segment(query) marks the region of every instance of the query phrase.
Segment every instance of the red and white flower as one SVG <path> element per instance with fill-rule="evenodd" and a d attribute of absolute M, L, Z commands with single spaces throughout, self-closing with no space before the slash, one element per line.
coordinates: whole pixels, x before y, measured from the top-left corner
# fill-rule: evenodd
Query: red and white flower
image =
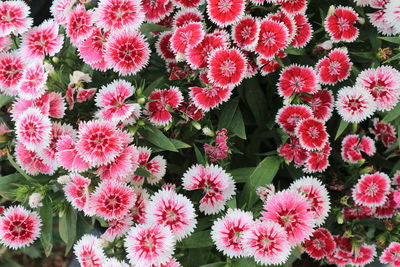
<path fill-rule="evenodd" d="M 91 180 L 78 174 L 72 174 L 68 177 L 69 181 L 63 188 L 66 199 L 70 202 L 73 207 L 81 211 L 84 211 L 89 203 L 89 199 L 90 195 L 89 190 L 89 186 L 91 182 Z"/>
<path fill-rule="evenodd" d="M 391 264 L 396 267 L 400 266 L 400 243 L 398 242 L 391 242 L 387 248 L 383 251 L 379 259 L 379 261 L 383 264 Z"/>
<path fill-rule="evenodd" d="M 255 51 L 264 57 L 270 59 L 274 57 L 277 52 L 285 48 L 289 43 L 289 33 L 287 27 L 282 23 L 270 19 L 266 19 L 261 22 L 260 27 L 260 31 L 257 45 L 256 46 Z"/>
<path fill-rule="evenodd" d="M 102 248 L 102 244 L 100 239 L 90 234 L 85 234 L 74 246 L 74 253 L 79 263 L 84 267 L 99 267 L 103 266 L 103 262 L 105 261 L 106 257 Z"/>
<path fill-rule="evenodd" d="M 356 204 L 365 206 L 370 207 L 378 207 L 383 205 L 387 199 L 387 196 L 389 193 L 391 183 L 389 178 L 386 174 L 379 172 L 371 174 L 365 174 L 361 176 L 354 188 L 352 194 L 354 200 Z"/>
<path fill-rule="evenodd" d="M 93 25 L 93 15 L 92 11 L 86 11 L 84 6 L 78 5 L 68 14 L 67 18 L 66 31 L 71 40 L 74 45 L 79 45 L 83 41 L 90 36 L 94 28 Z"/>
<path fill-rule="evenodd" d="M 291 44 L 296 48 L 301 48 L 307 45 L 311 39 L 312 37 L 313 30 L 310 23 L 308 22 L 308 18 L 304 15 L 306 14 L 299 13 L 294 16 L 294 20 L 296 25 L 296 33 L 293 39 Z"/>
<path fill-rule="evenodd" d="M 332 93 L 330 90 L 323 89 L 311 95 L 301 95 L 301 99 L 307 102 L 307 103 L 311 108 L 313 112 L 313 114 L 315 118 L 325 122 L 329 120 L 332 115 L 334 100 Z"/>
<path fill-rule="evenodd" d="M 245 16 L 233 26 L 232 31 L 232 36 L 234 41 L 238 46 L 239 47 L 250 51 L 254 50 L 254 49 L 257 44 L 260 30 L 260 26 L 259 21 L 258 21 L 254 18 L 250 16 Z"/>
<path fill-rule="evenodd" d="M 172 87 L 168 89 L 156 90 L 151 93 L 149 97 L 150 102 L 147 103 L 146 108 L 149 115 L 149 120 L 153 123 L 157 125 L 166 125 L 172 120 L 172 116 L 169 110 L 178 108 L 182 101 L 183 101 L 183 97 L 181 91 L 176 87 Z"/>
<path fill-rule="evenodd" d="M 7 52 L 5 53 L 0 53 L 0 90 L 8 95 L 14 96 L 18 94 L 17 87 L 23 75 L 23 71 L 25 67 L 22 58 L 13 52 L 9 53 Z"/>
<path fill-rule="evenodd" d="M 359 18 L 357 13 L 350 7 L 344 7 L 340 6 L 335 9 L 333 14 L 326 17 L 325 24 L 325 29 L 328 33 L 333 41 L 336 42 L 343 41 L 348 42 L 352 42 L 356 40 L 360 31 L 354 25 Z"/>
<path fill-rule="evenodd" d="M 342 143 L 342 147 L 341 154 L 344 161 L 347 161 L 352 163 L 356 163 L 364 158 L 363 157 L 361 153 L 362 152 L 363 152 L 369 156 L 372 156 L 376 151 L 375 143 L 374 140 L 367 136 L 359 137 L 361 136 L 355 135 L 348 135 L 343 139 Z"/>
<path fill-rule="evenodd" d="M 30 65 L 25 68 L 17 89 L 18 91 L 18 96 L 24 99 L 34 99 L 40 97 L 45 91 L 47 89 L 45 85 L 47 78 L 47 74 L 44 68 L 42 63 L 38 62 Z"/>
<path fill-rule="evenodd" d="M 281 96 L 285 98 L 289 98 L 293 94 L 298 94 L 303 93 L 312 94 L 317 92 L 318 90 L 317 76 L 314 70 L 310 67 L 295 65 L 291 65 L 283 70 L 281 73 L 278 84 L 278 91 Z"/>
<path fill-rule="evenodd" d="M 374 118 L 373 121 L 373 128 L 370 128 L 370 132 L 375 135 L 375 140 L 381 140 L 385 147 L 390 147 L 397 139 L 397 135 L 395 130 L 392 124 L 383 122 L 380 122 L 378 118 Z"/>
<path fill-rule="evenodd" d="M 196 87 L 189 87 L 190 92 L 189 93 L 192 100 L 195 106 L 207 112 L 211 109 L 216 107 L 230 98 L 232 90 L 231 88 L 215 87 L 211 86 L 206 88 Z"/>
<path fill-rule="evenodd" d="M 330 52 L 328 56 L 320 60 L 316 65 L 316 69 L 319 79 L 322 84 L 328 84 L 333 85 L 348 78 L 350 74 L 350 70 L 352 65 L 346 49 L 335 49 Z"/>
<path fill-rule="evenodd" d="M 304 119 L 300 121 L 297 125 L 295 129 L 295 134 L 299 139 L 300 143 L 302 147 L 309 151 L 317 150 L 321 150 L 325 145 L 328 141 L 329 134 L 326 132 L 326 128 L 322 121 L 312 118 L 307 118 L 309 119 Z"/>
<path fill-rule="evenodd" d="M 282 129 L 291 135 L 295 135 L 295 131 L 296 127 L 300 120 L 304 119 L 308 119 L 313 117 L 313 113 L 311 109 L 311 108 L 306 105 L 289 105 L 281 108 L 278 112 L 276 117 L 276 121 Z"/>
<path fill-rule="evenodd" d="M 244 14 L 246 4 L 244 0 L 207 0 L 207 13 L 211 21 L 218 25 L 220 27 L 224 27 L 236 23 Z"/>
<path fill-rule="evenodd" d="M 25 2 L 18 0 L 13 1 L 4 1 L 0 2 L 0 36 L 6 36 L 12 33 L 16 35 L 24 33 L 27 29 L 31 27 L 33 20 L 29 17 L 30 13 L 29 6 Z"/>
<path fill-rule="evenodd" d="M 314 259 L 321 259 L 328 255 L 329 255 L 333 254 L 336 248 L 336 243 L 333 237 L 329 231 L 327 229 L 323 228 L 319 228 L 315 231 L 314 231 L 310 239 L 309 239 L 304 242 L 305 248 L 306 251 L 309 256 Z"/>
<path fill-rule="evenodd" d="M 144 12 L 146 20 L 151 23 L 157 23 L 164 19 L 167 16 L 173 11 L 173 7 L 172 1 L 164 0 L 142 0 L 141 3 L 143 12 Z"/>
<path fill-rule="evenodd" d="M 206 68 L 208 60 L 213 51 L 219 48 L 227 48 L 228 44 L 224 37 L 213 34 L 207 34 L 203 39 L 197 46 L 193 47 L 188 47 L 185 53 L 186 59 L 187 61 L 193 69 Z"/>

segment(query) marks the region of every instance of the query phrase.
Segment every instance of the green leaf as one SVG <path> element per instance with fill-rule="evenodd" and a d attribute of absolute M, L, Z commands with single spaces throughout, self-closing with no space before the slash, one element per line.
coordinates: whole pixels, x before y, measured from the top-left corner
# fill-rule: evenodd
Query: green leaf
<path fill-rule="evenodd" d="M 224 267 L 226 266 L 226 262 L 217 262 L 213 263 L 204 265 L 199 266 L 201 267 Z"/>
<path fill-rule="evenodd" d="M 221 109 L 222 110 L 221 114 L 219 118 L 218 125 L 218 129 L 227 128 L 230 126 L 235 114 L 238 107 L 239 99 L 237 96 L 236 98 L 234 98 L 222 106 Z"/>
<path fill-rule="evenodd" d="M 53 237 L 52 233 L 53 229 L 53 215 L 52 202 L 49 197 L 46 197 L 43 201 L 43 205 L 39 210 L 39 214 L 41 218 L 42 223 L 41 232 L 41 242 L 44 249 L 45 254 L 48 258 L 52 250 L 53 244 Z"/>
<path fill-rule="evenodd" d="M 194 149 L 197 163 L 202 164 L 204 165 L 206 162 L 206 161 L 203 155 L 199 149 L 194 143 L 193 145 Z"/>
<path fill-rule="evenodd" d="M 264 186 L 271 183 L 273 179 L 278 172 L 281 161 L 280 157 L 274 156 L 276 157 L 268 157 L 261 161 L 255 169 L 249 178 L 244 187 L 240 196 L 240 207 L 247 203 L 247 207 L 252 207 L 257 200 L 256 189 L 261 186 Z"/>
<path fill-rule="evenodd" d="M 171 28 L 164 26 L 155 24 L 151 24 L 145 23 L 141 25 L 140 30 L 143 33 L 148 33 L 156 31 L 170 31 L 171 29 Z"/>
<path fill-rule="evenodd" d="M 233 198 L 226 202 L 226 205 L 227 207 L 232 209 L 237 208 L 236 197 L 233 197 Z"/>
<path fill-rule="evenodd" d="M 144 89 L 143 93 L 145 96 L 149 96 L 151 92 L 155 90 L 155 89 L 161 85 L 164 80 L 164 77 L 162 76 L 160 77 L 154 81 L 148 86 Z"/>
<path fill-rule="evenodd" d="M 383 62 L 383 63 L 387 64 L 385 63 L 389 63 L 396 60 L 400 60 L 400 53 L 399 53 L 394 56 Z"/>
<path fill-rule="evenodd" d="M 306 50 L 304 49 L 298 49 L 291 46 L 287 48 L 284 52 L 291 55 L 304 55 L 306 54 Z"/>
<path fill-rule="evenodd" d="M 19 185 L 17 184 L 22 184 L 27 183 L 25 179 L 22 175 L 18 173 L 14 173 L 9 175 L 0 177 L 0 195 L 5 198 L 8 199 L 13 199 L 13 190 Z"/>
<path fill-rule="evenodd" d="M 228 128 L 230 130 L 241 139 L 246 139 L 245 127 L 241 111 L 240 111 L 239 107 L 238 107 Z"/>
<path fill-rule="evenodd" d="M 25 178 L 29 181 L 33 181 L 33 178 L 31 177 L 23 171 L 20 167 L 14 160 L 11 154 L 9 153 L 7 153 L 7 158 L 11 165 Z"/>
<path fill-rule="evenodd" d="M 267 103 L 265 95 L 257 79 L 245 79 L 243 84 L 245 97 L 249 108 L 251 111 L 258 125 L 264 125 L 267 121 Z"/>
<path fill-rule="evenodd" d="M 145 169 L 143 168 L 137 168 L 134 174 L 140 176 L 152 178 L 156 177 L 151 173 Z"/>
<path fill-rule="evenodd" d="M 238 183 L 242 183 L 246 182 L 254 171 L 255 169 L 255 167 L 247 167 L 243 168 L 240 168 L 232 170 L 229 171 L 229 172 L 237 184 Z"/>
<path fill-rule="evenodd" d="M 143 128 L 139 130 L 140 134 L 142 135 L 144 139 L 156 146 L 161 148 L 165 150 L 173 151 L 174 152 L 178 152 L 178 151 L 174 145 L 170 140 L 170 139 L 163 134 L 160 130 L 153 126 L 149 126 L 150 129 L 147 129 Z"/>
<path fill-rule="evenodd" d="M 378 38 L 392 43 L 399 44 L 400 44 L 400 37 L 378 37 Z"/>
<path fill-rule="evenodd" d="M 238 258 L 234 260 L 233 259 L 231 266 L 234 267 L 257 267 L 262 265 L 258 265 L 253 258 Z"/>
<path fill-rule="evenodd" d="M 340 135 L 345 131 L 349 124 L 349 123 L 343 120 L 341 120 L 337 131 L 335 136 L 335 140 L 337 140 Z"/>
<path fill-rule="evenodd" d="M 66 256 L 72 247 L 75 241 L 76 235 L 77 217 L 73 209 L 70 205 L 66 210 L 62 217 L 60 217 L 59 222 L 59 232 L 61 239 L 66 243 L 66 247 L 65 254 Z"/>
<path fill-rule="evenodd" d="M 170 138 L 169 140 L 172 142 L 176 149 L 182 149 L 188 148 L 192 147 L 188 144 L 182 141 L 175 139 Z"/>
<path fill-rule="evenodd" d="M 206 230 L 208 231 L 204 231 L 196 232 L 187 238 L 183 239 L 183 240 L 180 245 L 180 247 L 185 248 L 200 248 L 213 246 L 213 242 L 211 238 L 211 230 Z"/>
<path fill-rule="evenodd" d="M 1 94 L 0 97 L 0 108 L 12 101 L 14 100 L 14 97 L 3 94 Z"/>
<path fill-rule="evenodd" d="M 382 121 L 385 122 L 390 122 L 394 120 L 400 116 L 400 101 L 392 110 L 388 111 L 386 115 L 385 116 Z"/>

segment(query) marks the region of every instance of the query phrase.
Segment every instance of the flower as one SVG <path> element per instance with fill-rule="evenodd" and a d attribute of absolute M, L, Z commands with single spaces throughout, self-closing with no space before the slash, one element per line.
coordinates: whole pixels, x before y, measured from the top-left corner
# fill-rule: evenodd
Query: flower
<path fill-rule="evenodd" d="M 145 169 L 153 175 L 147 178 L 148 183 L 155 184 L 160 181 L 163 176 L 165 175 L 166 171 L 166 163 L 165 159 L 161 156 L 157 156 L 150 160 L 151 150 L 146 147 L 138 147 L 138 153 L 139 151 L 138 159 L 137 163 L 140 167 Z M 131 179 L 134 183 L 138 185 L 142 185 L 144 181 L 144 176 L 132 175 Z"/>
<path fill-rule="evenodd" d="M 206 193 L 200 201 L 200 205 L 199 209 L 207 215 L 210 214 L 215 214 L 222 210 L 224 207 L 225 202 L 232 198 L 235 193 L 235 184 L 231 176 L 225 172 L 222 168 L 216 165 L 211 165 L 207 167 L 200 165 L 194 165 L 186 171 L 182 178 L 183 184 L 183 188 L 186 190 L 194 190 L 201 189 Z"/>
<path fill-rule="evenodd" d="M 293 18 L 293 16 L 289 15 L 286 13 L 282 11 L 278 11 L 277 13 L 270 14 L 268 15 L 268 19 L 270 19 L 274 21 L 283 23 L 286 27 L 288 31 L 288 43 L 290 44 L 292 41 L 296 33 L 296 23 Z"/>
<path fill-rule="evenodd" d="M 376 109 L 376 103 L 370 93 L 366 89 L 358 87 L 345 87 L 340 89 L 338 93 L 337 100 L 335 104 L 337 111 L 344 121 L 355 123 L 358 123 L 372 116 Z"/>
<path fill-rule="evenodd" d="M 295 166 L 299 166 L 303 165 L 308 158 L 308 154 L 310 153 L 301 146 L 298 138 L 294 136 L 289 136 L 290 143 L 286 143 L 278 148 L 278 154 L 285 158 L 286 161 L 290 162 L 294 161 L 295 165 Z"/>
<path fill-rule="evenodd" d="M 5 1 L 0 3 L 0 37 L 6 36 L 12 33 L 16 35 L 24 33 L 27 29 L 31 27 L 33 20 L 29 17 L 30 13 L 29 5 L 22 1 L 17 0 L 13 1 Z"/>
<path fill-rule="evenodd" d="M 18 142 L 16 145 L 15 150 L 15 154 L 18 165 L 27 173 L 32 175 L 36 175 L 40 173 L 48 174 L 50 175 L 54 173 L 55 169 L 56 169 L 54 165 L 53 166 L 45 163 L 41 156 L 36 152 L 28 150 L 22 142 Z"/>
<path fill-rule="evenodd" d="M 315 231 L 314 231 L 310 239 L 306 240 L 304 243 L 307 254 L 314 259 L 321 259 L 326 256 L 330 255 L 334 252 L 336 248 L 336 244 L 331 234 L 327 229 L 323 228 L 319 228 Z"/>
<path fill-rule="evenodd" d="M 307 118 L 309 119 L 304 119 L 300 121 L 297 125 L 295 129 L 295 134 L 299 139 L 300 143 L 302 147 L 309 151 L 316 150 L 321 150 L 325 145 L 328 141 L 329 136 L 323 123 L 323 122 L 313 118 Z"/>
<path fill-rule="evenodd" d="M 121 30 L 119 31 L 115 31 L 110 33 L 108 40 L 105 46 L 105 59 L 107 62 L 107 64 L 122 75 L 132 75 L 136 73 L 145 67 L 149 60 L 150 54 L 150 50 L 147 42 L 144 36 L 137 32 L 126 30 Z"/>
<path fill-rule="evenodd" d="M 126 215 L 117 219 L 112 219 L 108 221 L 109 226 L 106 230 L 100 237 L 110 242 L 112 242 L 117 238 L 124 236 L 129 230 L 132 225 L 133 225 L 133 221 L 129 213 Z"/>
<path fill-rule="evenodd" d="M 160 225 L 142 225 L 140 224 L 131 228 L 125 240 L 125 245 L 128 255 L 128 257 L 131 263 L 138 267 L 147 267 L 153 264 L 158 265 L 166 263 L 171 257 L 174 251 L 175 241 L 173 235 L 168 226 Z"/>
<path fill-rule="evenodd" d="M 90 204 L 93 208 L 95 214 L 102 217 L 106 219 L 117 219 L 125 216 L 128 212 L 133 206 L 136 196 L 131 187 L 123 183 L 112 180 L 105 180 L 98 185 L 95 190 L 92 194 L 90 198 Z"/>
<path fill-rule="evenodd" d="M 41 24 L 37 27 L 32 28 L 28 32 L 23 35 L 22 40 L 21 49 L 21 53 L 27 62 L 34 60 L 42 60 L 46 57 L 44 55 L 53 56 L 61 50 L 64 40 L 63 35 L 59 34 L 59 27 L 57 23 L 52 20 L 46 20 Z"/>
<path fill-rule="evenodd" d="M 72 11 L 73 5 L 75 4 L 75 0 L 54 0 L 50 8 L 50 12 L 57 22 L 63 25 L 67 24 L 67 18 L 68 14 Z"/>
<path fill-rule="evenodd" d="M 209 66 L 208 78 L 214 85 L 223 87 L 232 86 L 236 86 L 243 80 L 246 69 L 246 63 L 245 59 L 243 55 L 239 50 L 235 49 L 225 49 L 221 48 L 213 51 L 208 60 L 208 68 Z"/>
<path fill-rule="evenodd" d="M 104 55 L 106 42 L 110 32 L 108 31 L 102 31 L 99 27 L 94 27 L 92 32 L 85 40 L 80 43 L 78 49 L 80 55 L 85 62 L 90 65 L 95 69 L 106 70 L 107 66 Z M 75 71 L 74 73 L 80 73 Z"/>
<path fill-rule="evenodd" d="M 77 150 L 76 143 L 72 137 L 68 135 L 66 135 L 61 137 L 57 143 L 56 151 L 57 150 L 56 156 L 60 165 L 67 170 L 72 171 L 84 171 L 90 167 L 89 163 L 84 160 Z"/>
<path fill-rule="evenodd" d="M 145 222 L 156 225 L 165 225 L 170 228 L 174 236 L 178 241 L 186 237 L 193 232 L 196 224 L 197 223 L 195 211 L 192 202 L 188 198 L 183 195 L 179 194 L 172 190 L 160 190 L 151 197 L 150 202 L 147 207 L 146 215 L 147 221 Z"/>
<path fill-rule="evenodd" d="M 301 48 L 307 45 L 311 39 L 312 37 L 313 30 L 309 22 L 308 23 L 308 18 L 304 15 L 306 14 L 299 13 L 295 15 L 293 19 L 294 19 L 296 26 L 296 33 L 293 38 L 291 45 L 296 48 Z"/>
<path fill-rule="evenodd" d="M 330 209 L 330 200 L 328 192 L 325 186 L 321 182 L 321 181 L 316 178 L 309 176 L 305 176 L 301 178 L 294 181 L 291 185 L 289 189 L 295 192 L 297 192 L 306 197 L 310 204 L 310 209 L 314 214 L 315 219 L 317 227 L 323 224 L 328 216 Z"/>
<path fill-rule="evenodd" d="M 362 175 L 353 189 L 352 196 L 356 204 L 365 206 L 370 207 L 378 207 L 383 205 L 387 199 L 387 195 L 389 194 L 390 185 L 391 183 L 389 178 L 386 174 L 379 172 L 371 174 L 366 174 Z"/>
<path fill-rule="evenodd" d="M 77 93 L 76 98 L 77 102 L 81 103 L 86 101 L 94 97 L 95 94 L 97 90 L 96 88 L 87 89 L 79 88 Z"/>
<path fill-rule="evenodd" d="M 15 129 L 16 127 L 17 140 L 23 143 L 26 148 L 33 151 L 39 152 L 48 145 L 50 141 L 51 127 L 51 123 L 48 117 L 41 114 L 40 110 L 34 107 L 30 107 L 22 113 L 16 122 Z"/>
<path fill-rule="evenodd" d="M 5 246 L 12 249 L 17 249 L 28 246 L 34 242 L 40 235 L 41 220 L 39 216 L 36 212 L 27 210 L 21 206 L 11 206 L 5 210 L 0 219 L 0 242 Z"/>
<path fill-rule="evenodd" d="M 279 22 L 270 19 L 266 19 L 262 21 L 261 20 L 259 38 L 256 46 L 255 51 L 264 57 L 268 59 L 273 58 L 278 51 L 284 49 L 289 43 L 289 33 L 287 27 L 283 23 Z"/>
<path fill-rule="evenodd" d="M 244 0 L 207 0 L 207 13 L 211 21 L 216 24 L 220 27 L 224 27 L 236 23 L 244 14 L 245 6 L 246 4 Z"/>
<path fill-rule="evenodd" d="M 307 7 L 307 1 L 305 0 L 293 0 L 291 1 L 281 0 L 276 1 L 280 4 L 282 9 L 286 12 L 290 14 L 296 14 L 296 15 L 300 13 L 301 14 L 305 13 L 305 11 Z"/>
<path fill-rule="evenodd" d="M 118 156 L 121 151 L 122 147 L 122 140 L 120 132 L 116 130 L 114 125 L 108 122 L 102 121 L 91 121 L 87 122 L 80 123 L 78 136 L 79 140 L 76 144 L 76 149 L 83 159 L 91 165 L 94 166 L 106 164 L 111 162 Z"/>
<path fill-rule="evenodd" d="M 351 261 L 353 266 L 364 266 L 372 262 L 374 258 L 376 255 L 376 249 L 375 245 L 368 245 L 364 244 L 359 247 L 359 248 L 355 250 L 354 255 Z"/>
<path fill-rule="evenodd" d="M 145 19 L 150 23 L 158 23 L 173 11 L 173 7 L 172 1 L 162 0 L 142 0 L 141 5 L 142 3 L 142 9 L 145 15 Z"/>
<path fill-rule="evenodd" d="M 296 192 L 286 190 L 275 194 L 270 197 L 264 207 L 265 212 L 262 212 L 262 220 L 266 222 L 270 220 L 282 226 L 286 232 L 288 241 L 291 246 L 298 244 L 308 238 L 312 233 L 315 226 L 315 214 L 310 210 L 311 205 L 308 203 L 307 198 Z"/>
<path fill-rule="evenodd" d="M 332 116 L 333 106 L 334 99 L 331 91 L 329 90 L 323 89 L 311 95 L 301 95 L 301 99 L 307 102 L 307 103 L 311 108 L 313 112 L 314 117 L 319 120 L 324 121 L 328 121 L 331 116 Z"/>
<path fill-rule="evenodd" d="M 69 181 L 65 184 L 63 188 L 66 198 L 71 204 L 75 209 L 82 211 L 86 210 L 89 203 L 89 198 L 90 196 L 89 191 L 89 187 L 91 180 L 78 174 L 70 174 L 69 177 Z"/>
<path fill-rule="evenodd" d="M 249 51 L 254 50 L 255 46 L 257 45 L 259 34 L 260 29 L 260 25 L 258 21 L 252 17 L 250 16 L 244 16 L 238 23 L 233 26 L 232 30 L 232 34 L 233 40 L 238 46 L 239 47 Z"/>
<path fill-rule="evenodd" d="M 329 158 L 331 150 L 332 150 L 328 141 L 325 145 L 321 150 L 317 151 L 309 151 L 308 153 L 308 157 L 305 163 L 305 167 L 304 167 L 303 171 L 307 173 L 320 172 L 322 172 L 326 170 L 326 169 L 329 165 Z"/>
<path fill-rule="evenodd" d="M 198 6 L 202 4 L 204 2 L 201 0 L 173 0 L 174 4 L 183 9 L 181 10 L 190 9 L 194 9 L 194 10 L 199 7 Z"/>
<path fill-rule="evenodd" d="M 375 136 L 375 140 L 381 140 L 385 147 L 390 147 L 397 139 L 396 131 L 395 130 L 392 124 L 383 122 L 380 122 L 378 118 L 374 118 L 373 121 L 373 128 L 370 128 L 370 132 L 374 134 Z"/>
<path fill-rule="evenodd" d="M 213 34 L 206 34 L 201 42 L 197 45 L 193 47 L 188 47 L 185 53 L 187 61 L 193 69 L 206 68 L 208 60 L 210 56 L 215 49 L 222 48 L 227 48 L 227 43 L 224 37 Z"/>
<path fill-rule="evenodd" d="M 170 32 L 166 31 L 161 34 L 160 35 L 156 44 L 156 51 L 158 55 L 166 61 L 169 62 L 171 62 L 175 61 L 175 54 L 173 50 L 172 50 L 170 46 L 171 42 L 171 38 L 173 34 Z"/>
<path fill-rule="evenodd" d="M 311 108 L 305 105 L 289 105 L 281 108 L 278 112 L 276 116 L 276 121 L 282 129 L 291 135 L 295 135 L 295 129 L 299 121 L 303 119 L 308 119 L 312 117 L 313 115 Z"/>
<path fill-rule="evenodd" d="M 384 17 L 388 24 L 393 27 L 396 31 L 398 34 L 400 31 L 400 25 L 399 27 L 400 17 L 399 13 L 400 9 L 400 6 L 398 2 L 394 0 L 390 0 L 385 6 L 385 13 Z"/>
<path fill-rule="evenodd" d="M 101 267 L 106 258 L 103 250 L 101 244 L 101 240 L 93 235 L 89 234 L 85 234 L 74 246 L 74 253 L 79 262 L 81 266 L 86 267 Z"/>
<path fill-rule="evenodd" d="M 43 195 L 35 192 L 36 193 L 32 193 L 29 197 L 28 203 L 31 208 L 35 208 L 42 207 L 43 205 L 42 201 L 43 199 Z"/>
<path fill-rule="evenodd" d="M 181 9 L 181 10 L 177 12 L 174 16 L 173 23 L 173 27 L 176 28 L 187 25 L 188 24 L 194 22 L 202 22 L 204 19 L 202 14 L 199 10 L 195 9 Z M 195 4 L 197 1 L 189 0 L 190 4 Z M 179 6 L 181 0 L 175 0 Z M 198 1 L 200 2 L 203 0 Z"/>
<path fill-rule="evenodd" d="M 172 87 L 168 89 L 156 90 L 151 93 L 149 97 L 150 102 L 147 103 L 146 107 L 149 114 L 149 120 L 153 123 L 157 125 L 166 125 L 172 120 L 172 116 L 169 111 L 170 108 L 175 109 L 179 106 L 183 99 L 182 93 L 180 91 L 177 87 Z"/>
<path fill-rule="evenodd" d="M 194 47 L 200 43 L 203 39 L 205 35 L 205 31 L 203 29 L 203 25 L 199 22 L 193 22 L 186 25 L 177 28 L 174 32 L 170 40 L 170 45 L 171 49 L 175 52 L 184 54 L 188 47 Z"/>
<path fill-rule="evenodd" d="M 246 231 L 249 231 L 252 227 L 253 221 L 253 217 L 251 213 L 247 212 L 237 209 L 229 209 L 225 216 L 215 220 L 213 226 L 212 225 L 211 237 L 213 241 L 216 245 L 217 249 L 227 256 L 231 258 L 243 256 L 245 255 L 243 244 L 244 239 L 243 237 Z"/>
<path fill-rule="evenodd" d="M 146 220 L 146 212 L 147 206 L 149 202 L 149 198 L 150 198 L 148 193 L 147 190 L 141 187 L 136 187 L 135 186 L 134 191 L 137 196 L 136 200 L 133 207 L 130 212 L 131 218 L 132 216 L 133 221 L 142 224 L 144 224 Z"/>
<path fill-rule="evenodd" d="M 195 106 L 202 110 L 206 112 L 211 109 L 216 107 L 229 99 L 231 95 L 232 89 L 228 88 L 211 86 L 206 88 L 196 87 L 189 87 L 190 92 L 189 93 L 192 100 Z"/>
<path fill-rule="evenodd" d="M 275 71 L 280 65 L 276 59 L 270 59 L 259 56 L 257 57 L 257 61 L 256 63 L 262 76 L 264 76 Z M 277 57 L 280 59 L 286 57 L 286 54 L 280 51 L 280 52 L 277 53 Z"/>
<path fill-rule="evenodd" d="M 45 92 L 46 88 L 45 84 L 47 79 L 47 74 L 42 63 L 38 62 L 28 66 L 24 69 L 23 74 L 17 88 L 18 92 L 18 96 L 24 99 L 34 99 L 39 97 Z"/>
<path fill-rule="evenodd" d="M 358 38 L 359 31 L 354 25 L 359 18 L 357 13 L 350 7 L 344 7 L 340 6 L 335 9 L 333 14 L 326 17 L 325 24 L 325 29 L 328 33 L 333 41 L 336 42 L 343 41 L 348 42 L 352 42 Z"/>
<path fill-rule="evenodd" d="M 84 6 L 79 5 L 73 9 L 67 16 L 66 32 L 70 38 L 72 43 L 75 45 L 79 45 L 83 41 L 91 35 L 94 28 L 93 25 L 93 15 L 92 11 L 86 11 Z"/>
<path fill-rule="evenodd" d="M 400 252 L 400 243 L 398 242 L 391 242 L 387 248 L 385 248 L 380 257 L 379 260 L 382 264 L 391 264 L 396 267 L 400 266 L 400 256 L 399 258 Z"/>
<path fill-rule="evenodd" d="M 102 28 L 106 30 L 118 30 L 123 28 L 127 28 L 135 30 L 141 25 L 144 20 L 145 14 L 142 9 L 140 1 L 136 0 L 101 0 L 98 5 L 95 16 L 96 16 L 95 22 Z"/>
<path fill-rule="evenodd" d="M 346 49 L 337 48 L 331 51 L 328 56 L 323 58 L 317 63 L 316 68 L 317 74 L 321 83 L 324 84 L 328 84 L 333 85 L 348 78 L 350 74 L 350 70 L 352 65 Z"/>
<path fill-rule="evenodd" d="M 375 69 L 367 69 L 360 73 L 356 81 L 356 86 L 364 88 L 370 92 L 377 104 L 377 110 L 383 111 L 390 110 L 395 106 L 399 99 L 400 95 L 400 74 L 397 70 L 392 67 L 388 66 L 382 66 Z"/>
<path fill-rule="evenodd" d="M 396 211 L 397 205 L 397 203 L 395 199 L 395 195 L 396 195 L 394 191 L 391 191 L 387 197 L 387 199 L 383 205 L 375 208 L 374 217 L 382 219 L 389 219 L 393 217 Z"/>
<path fill-rule="evenodd" d="M 204 149 L 207 154 L 209 154 L 208 157 L 211 163 L 216 163 L 218 159 L 223 159 L 227 157 L 228 155 L 228 150 L 229 148 L 227 144 L 228 136 L 226 135 L 227 131 L 224 127 L 222 130 L 216 132 L 215 146 L 209 145 L 211 144 L 206 144 L 204 145 Z M 203 133 L 205 129 L 203 127 Z"/>
<path fill-rule="evenodd" d="M 18 84 L 23 75 L 23 70 L 25 66 L 20 56 L 13 52 L 9 53 L 8 52 L 4 53 L 0 53 L 0 87 L 1 91 L 8 95 L 14 96 L 18 94 L 17 87 Z M 0 3 L 1 4 L 6 3 L 4 2 Z"/>
<path fill-rule="evenodd" d="M 281 72 L 278 84 L 278 90 L 280 95 L 285 98 L 289 98 L 293 93 L 297 94 L 301 93 L 305 93 L 312 94 L 318 92 L 317 83 L 317 77 L 315 71 L 310 67 L 294 65 L 290 65 L 292 66 L 287 67 Z"/>
<path fill-rule="evenodd" d="M 357 163 L 359 161 L 363 159 L 361 152 L 363 152 L 369 156 L 371 156 L 375 153 L 376 149 L 374 140 L 369 137 L 366 136 L 360 137 L 357 135 L 348 135 L 343 139 L 342 144 L 342 150 L 341 152 L 343 160 L 346 161 L 353 163 Z"/>
<path fill-rule="evenodd" d="M 256 262 L 266 265 L 274 265 L 284 263 L 288 259 L 290 252 L 290 245 L 288 241 L 288 237 L 283 227 L 277 223 L 270 220 L 266 220 L 264 221 L 257 221 L 250 226 L 250 229 L 243 234 L 243 246 L 246 252 L 246 255 L 253 255 Z"/>

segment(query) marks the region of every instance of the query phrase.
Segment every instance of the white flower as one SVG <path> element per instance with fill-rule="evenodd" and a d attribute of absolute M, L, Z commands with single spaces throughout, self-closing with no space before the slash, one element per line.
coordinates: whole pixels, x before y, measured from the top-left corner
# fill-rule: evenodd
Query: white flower
<path fill-rule="evenodd" d="M 39 193 L 34 193 L 30 195 L 29 200 L 29 206 L 32 208 L 42 207 L 43 206 L 42 199 L 43 201 L 43 196 Z"/>

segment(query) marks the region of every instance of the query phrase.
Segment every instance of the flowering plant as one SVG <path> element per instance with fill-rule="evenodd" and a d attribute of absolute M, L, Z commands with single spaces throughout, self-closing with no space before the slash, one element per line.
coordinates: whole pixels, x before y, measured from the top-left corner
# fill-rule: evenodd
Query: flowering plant
<path fill-rule="evenodd" d="M 81 266 L 136 266 L 141 267 L 290 265 L 297 261 L 320 264 L 364 266 L 374 261 L 400 266 L 400 162 L 399 158 L 400 98 L 400 4 L 398 0 L 364 0 L 344 1 L 312 0 L 101 0 L 96 3 L 83 0 L 53 0 L 51 8 L 52 18 L 33 27 L 28 6 L 20 0 L 0 2 L 0 88 L 1 126 L 0 231 L 1 259 L 5 264 L 26 265 L 29 258 L 42 265 L 52 253 L 60 250 L 75 257 Z"/>

